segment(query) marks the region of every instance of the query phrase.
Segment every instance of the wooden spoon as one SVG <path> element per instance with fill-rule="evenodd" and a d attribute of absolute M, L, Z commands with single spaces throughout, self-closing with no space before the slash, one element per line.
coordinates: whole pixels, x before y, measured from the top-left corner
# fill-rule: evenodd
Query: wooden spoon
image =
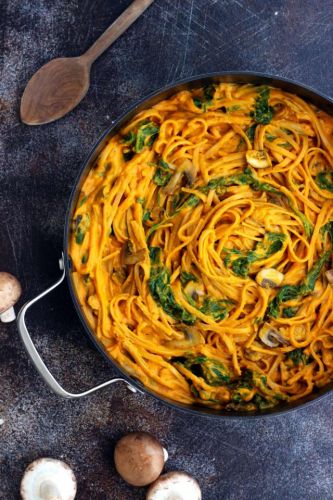
<path fill-rule="evenodd" d="M 119 17 L 82 56 L 70 58 L 56 58 L 43 66 L 32 76 L 25 89 L 21 101 L 20 114 L 22 122 L 31 125 L 38 125 L 51 122 L 62 117 L 78 105 L 87 92 L 90 84 L 90 69 L 92 64 L 155 0 L 134 0 L 130 6 Z"/>

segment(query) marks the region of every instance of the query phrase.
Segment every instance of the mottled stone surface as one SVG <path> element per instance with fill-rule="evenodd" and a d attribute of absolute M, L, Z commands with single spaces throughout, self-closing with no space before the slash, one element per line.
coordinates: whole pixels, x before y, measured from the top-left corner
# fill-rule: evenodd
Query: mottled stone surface
<path fill-rule="evenodd" d="M 20 123 L 18 117 L 19 98 L 29 77 L 44 63 L 56 56 L 74 56 L 85 50 L 130 2 L 126 0 L 1 0 L 0 5 L 0 44 L 1 68 L 0 91 L 1 160 L 0 169 L 0 269 L 14 273 L 20 278 L 24 292 L 21 303 L 35 295 L 58 276 L 57 264 L 62 245 L 62 237 L 67 200 L 80 165 L 94 142 L 108 125 L 133 102 L 155 89 L 180 78 L 209 71 L 230 70 L 258 70 L 297 79 L 333 96 L 333 2 L 304 0 L 157 0 L 144 15 L 93 67 L 91 87 L 85 100 L 70 115 L 55 123 L 41 127 L 28 127 Z M 107 389 L 81 401 L 64 401 L 50 393 L 29 362 L 18 337 L 15 324 L 0 326 L 0 419 L 0 484 L 0 499 L 16 500 L 23 469 L 34 459 L 41 456 L 61 457 L 73 467 L 78 479 L 78 500 L 120 500 L 143 499 L 146 492 L 127 487 L 115 473 L 112 460 L 113 443 L 123 434 L 132 430 L 150 431 L 164 442 L 171 455 L 165 469 L 184 469 L 199 479 L 205 500 L 286 499 L 327 499 L 333 497 L 333 462 L 332 397 L 289 415 L 257 420 L 211 420 L 200 417 L 190 417 L 169 408 L 148 396 L 131 394 L 122 386 Z M 37 345 L 55 374 L 69 389 L 80 390 L 114 376 L 114 372 L 94 349 L 84 334 L 65 285 L 30 313 L 29 324 Z"/>

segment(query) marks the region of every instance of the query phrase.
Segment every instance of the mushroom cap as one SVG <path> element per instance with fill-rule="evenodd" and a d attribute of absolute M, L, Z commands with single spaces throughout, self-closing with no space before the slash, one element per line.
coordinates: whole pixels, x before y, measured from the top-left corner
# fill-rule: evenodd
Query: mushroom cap
<path fill-rule="evenodd" d="M 6 311 L 12 307 L 18 300 L 21 294 L 21 286 L 19 282 L 16 277 L 6 272 L 0 272 L 0 314 Z"/>
<path fill-rule="evenodd" d="M 121 438 L 116 445 L 114 453 L 114 460 L 116 469 L 120 476 L 128 483 L 134 486 L 144 486 L 149 484 L 156 480 L 161 473 L 165 462 L 165 452 L 160 442 L 150 434 L 143 432 L 133 432 Z"/>
<path fill-rule="evenodd" d="M 185 472 L 179 471 L 173 471 L 165 474 L 159 477 L 150 487 L 147 493 L 146 500 L 201 500 L 202 496 L 199 484 L 194 478 Z"/>
<path fill-rule="evenodd" d="M 74 500 L 77 488 L 76 479 L 72 470 L 67 464 L 62 461 L 51 458 L 40 458 L 31 463 L 25 470 L 21 483 L 20 493 L 23 500 Z"/>

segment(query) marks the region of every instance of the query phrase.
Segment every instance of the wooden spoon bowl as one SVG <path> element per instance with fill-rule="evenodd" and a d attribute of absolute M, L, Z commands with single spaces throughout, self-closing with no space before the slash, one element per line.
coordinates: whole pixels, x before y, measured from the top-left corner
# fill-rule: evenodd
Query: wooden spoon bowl
<path fill-rule="evenodd" d="M 33 76 L 26 87 L 22 97 L 20 112 L 22 121 L 27 124 L 34 125 L 44 124 L 59 119 L 73 109 L 82 99 L 88 91 L 90 82 L 90 64 L 82 57 L 75 57 L 73 58 L 58 58 L 51 61 L 40 68 Z"/>

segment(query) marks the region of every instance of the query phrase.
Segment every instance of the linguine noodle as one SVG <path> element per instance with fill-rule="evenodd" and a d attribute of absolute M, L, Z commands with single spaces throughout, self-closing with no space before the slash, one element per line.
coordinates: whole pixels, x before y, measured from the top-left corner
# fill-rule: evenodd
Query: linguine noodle
<path fill-rule="evenodd" d="M 333 377 L 333 287 L 332 283 L 333 209 L 333 118 L 297 96 L 276 88 L 222 83 L 179 93 L 136 115 L 119 133 L 110 139 L 86 177 L 75 209 L 70 246 L 74 285 L 85 318 L 111 358 L 153 392 L 184 404 L 200 404 L 215 408 L 248 411 L 273 407 L 283 401 L 294 401 L 327 384 Z"/>

